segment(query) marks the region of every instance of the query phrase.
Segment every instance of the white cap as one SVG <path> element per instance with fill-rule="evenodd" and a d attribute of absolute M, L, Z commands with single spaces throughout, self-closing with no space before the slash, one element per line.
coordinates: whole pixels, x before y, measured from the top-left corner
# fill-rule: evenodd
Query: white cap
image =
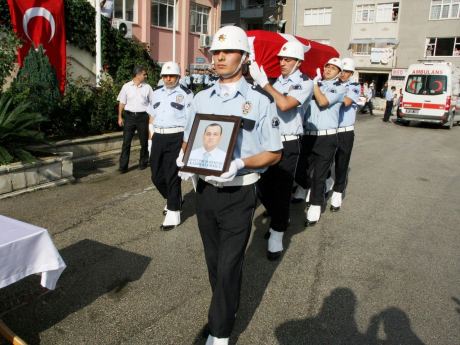
<path fill-rule="evenodd" d="M 344 71 L 350 71 L 354 72 L 355 70 L 355 64 L 353 59 L 351 58 L 346 58 L 342 59 L 342 66 Z"/>
<path fill-rule="evenodd" d="M 330 59 L 329 59 L 327 63 L 326 62 L 325 66 L 329 64 L 333 65 L 337 67 L 341 70 L 342 70 L 342 63 L 340 59 L 338 58 L 332 58 Z"/>
<path fill-rule="evenodd" d="M 304 49 L 302 43 L 301 43 L 297 41 L 289 41 L 285 43 L 284 43 L 280 50 L 278 54 L 278 56 L 283 57 L 287 57 L 294 58 L 298 60 L 303 61 L 304 59 Z"/>
<path fill-rule="evenodd" d="M 180 75 L 180 71 L 179 66 L 178 64 L 172 61 L 171 61 L 164 63 L 161 70 L 160 76 L 167 75 Z"/>
<path fill-rule="evenodd" d="M 227 26 L 220 28 L 215 34 L 211 46 L 210 51 L 225 50 L 240 50 L 245 52 L 250 53 L 248 38 L 244 30 L 239 27 L 235 26 Z"/>

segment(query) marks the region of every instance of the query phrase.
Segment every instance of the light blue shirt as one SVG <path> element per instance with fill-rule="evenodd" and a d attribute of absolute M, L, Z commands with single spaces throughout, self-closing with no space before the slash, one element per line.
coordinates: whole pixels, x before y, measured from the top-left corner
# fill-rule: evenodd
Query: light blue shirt
<path fill-rule="evenodd" d="M 190 134 L 195 116 L 195 114 L 228 115 L 238 116 L 242 118 L 244 122 L 243 126 L 239 131 L 232 159 L 243 158 L 249 157 L 265 151 L 278 151 L 283 148 L 278 127 L 280 121 L 274 121 L 274 107 L 267 96 L 263 95 L 257 88 L 253 87 L 242 77 L 238 82 L 233 93 L 225 97 L 222 93 L 219 82 L 211 87 L 198 93 L 193 100 L 191 109 L 184 135 L 184 141 L 187 142 Z M 259 169 L 247 169 L 243 168 L 237 173 L 240 175 L 252 172 L 263 172 L 267 168 Z"/>
<path fill-rule="evenodd" d="M 335 129 L 338 127 L 340 107 L 341 107 L 343 99 L 346 93 L 346 87 L 337 79 L 326 81 L 321 81 L 320 90 L 328 100 L 329 104 L 327 107 L 319 107 L 313 96 L 306 116 L 305 125 L 305 129 L 310 131 L 317 130 Z"/>
<path fill-rule="evenodd" d="M 393 101 L 394 99 L 394 95 L 392 90 L 390 89 L 388 89 L 385 94 L 385 97 L 386 101 Z"/>
<path fill-rule="evenodd" d="M 305 76 L 298 70 L 286 78 L 281 75 L 273 85 L 274 88 L 285 96 L 290 96 L 296 99 L 300 104 L 296 107 L 284 112 L 277 107 L 277 117 L 279 118 L 281 135 L 301 135 L 303 131 L 304 116 L 306 112 L 312 96 L 313 90 L 313 82 Z"/>
<path fill-rule="evenodd" d="M 164 86 L 154 90 L 152 100 L 147 109 L 147 113 L 154 118 L 154 128 L 162 128 L 185 127 L 187 120 L 187 115 L 193 99 L 193 93 L 188 89 L 179 83 L 174 89 L 168 89 Z"/>
<path fill-rule="evenodd" d="M 354 125 L 356 118 L 357 104 L 359 100 L 360 92 L 360 85 L 359 83 L 347 81 L 343 84 L 346 88 L 346 92 L 345 97 L 349 98 L 354 102 L 350 106 L 346 107 L 342 102 L 340 109 L 339 118 L 339 122 L 338 127 L 345 127 Z"/>

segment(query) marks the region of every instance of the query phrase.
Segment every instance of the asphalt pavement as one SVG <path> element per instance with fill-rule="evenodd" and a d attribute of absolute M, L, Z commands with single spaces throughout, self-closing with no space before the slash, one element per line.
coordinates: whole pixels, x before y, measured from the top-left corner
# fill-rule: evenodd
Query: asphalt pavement
<path fill-rule="evenodd" d="M 304 205 L 292 205 L 292 223 L 285 237 L 285 254 L 279 262 L 269 262 L 265 257 L 266 241 L 262 238 L 268 227 L 268 220 L 262 217 L 263 207 L 257 208 L 252 235 L 245 260 L 241 302 L 231 344 L 256 345 L 402 344 L 407 345 L 429 344 L 460 345 L 460 126 L 449 130 L 427 125 L 404 126 L 382 122 L 380 116 L 359 115 L 346 197 L 339 213 L 332 213 L 327 209 L 316 226 L 304 229 Z M 76 183 L 26 194 L 0 201 L 0 214 L 47 228 L 67 265 L 55 291 L 44 293 L 39 287 L 39 276 L 30 277 L 1 290 L 0 299 L 0 317 L 29 344 L 113 344 L 204 345 L 199 333 L 205 323 L 211 294 L 194 209 L 194 194 L 189 183 L 183 183 L 185 199 L 182 226 L 166 233 L 160 230 L 164 201 L 151 184 L 149 170 L 138 171 L 132 158 L 133 169 L 122 175 L 116 173 L 116 157 L 111 157 L 101 169 L 80 171 Z"/>

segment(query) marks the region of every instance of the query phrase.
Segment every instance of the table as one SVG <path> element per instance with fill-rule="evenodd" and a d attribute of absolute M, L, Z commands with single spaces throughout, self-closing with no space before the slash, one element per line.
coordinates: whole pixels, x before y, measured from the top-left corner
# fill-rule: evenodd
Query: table
<path fill-rule="evenodd" d="M 0 288 L 7 286 L 27 276 L 34 274 L 41 274 L 41 285 L 46 288 L 51 290 L 55 289 L 57 281 L 64 270 L 66 266 L 54 245 L 47 230 L 33 225 L 0 215 Z M 13 344 L 26 344 L 18 337 L 0 320 L 0 333 Z"/>

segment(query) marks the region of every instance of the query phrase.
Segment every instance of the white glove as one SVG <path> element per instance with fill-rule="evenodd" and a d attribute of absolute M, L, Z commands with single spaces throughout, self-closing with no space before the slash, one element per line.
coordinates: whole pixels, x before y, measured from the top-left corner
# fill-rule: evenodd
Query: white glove
<path fill-rule="evenodd" d="M 316 86 L 322 79 L 322 77 L 320 68 L 317 68 L 316 70 L 316 74 L 317 72 L 315 79 L 314 77 L 313 82 Z"/>
<path fill-rule="evenodd" d="M 256 61 L 252 61 L 250 65 L 249 66 L 249 71 L 251 76 L 258 85 L 263 88 L 264 87 L 268 84 L 268 79 L 263 67 L 262 65 L 259 69 L 259 67 Z"/>
<path fill-rule="evenodd" d="M 183 149 L 181 149 L 179 155 L 176 160 L 176 163 L 177 167 L 181 168 L 185 165 L 183 161 L 184 157 L 184 153 Z"/>
<path fill-rule="evenodd" d="M 229 168 L 227 172 L 225 172 L 219 176 L 209 176 L 205 177 L 205 181 L 208 182 L 215 182 L 220 183 L 229 182 L 233 180 L 237 174 L 238 170 L 242 169 L 245 166 L 243 160 L 239 159 L 234 159 L 230 164 Z"/>

